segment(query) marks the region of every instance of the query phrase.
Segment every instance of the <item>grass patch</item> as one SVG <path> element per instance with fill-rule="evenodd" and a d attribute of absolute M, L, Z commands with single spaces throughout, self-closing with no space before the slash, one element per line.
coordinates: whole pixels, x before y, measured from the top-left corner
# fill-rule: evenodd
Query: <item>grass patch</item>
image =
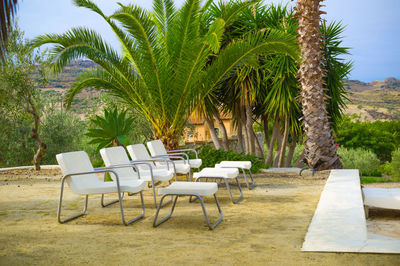
<path fill-rule="evenodd" d="M 398 180 L 384 178 L 380 177 L 368 176 L 362 176 L 361 179 L 361 184 L 376 183 L 391 182 L 395 182 Z"/>

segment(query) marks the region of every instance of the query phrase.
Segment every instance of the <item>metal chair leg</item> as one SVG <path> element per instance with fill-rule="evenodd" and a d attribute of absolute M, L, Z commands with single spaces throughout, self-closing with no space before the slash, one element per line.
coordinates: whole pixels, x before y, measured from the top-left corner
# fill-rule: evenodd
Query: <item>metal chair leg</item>
<path fill-rule="evenodd" d="M 249 173 L 251 178 L 252 184 L 249 184 L 247 176 L 245 172 L 245 169 L 243 168 L 239 168 L 242 170 L 245 180 L 247 186 L 249 190 L 250 190 L 254 189 L 255 185 L 255 183 L 251 173 L 251 171 L 249 168 Z"/>
<path fill-rule="evenodd" d="M 222 179 L 225 181 L 227 188 L 231 201 L 235 204 L 239 202 L 243 197 L 243 193 L 238 178 L 235 178 L 240 192 L 240 196 L 236 199 L 234 201 L 233 197 L 229 183 L 227 179 L 225 178 Z"/>
<path fill-rule="evenodd" d="M 126 225 L 128 225 L 144 217 L 145 213 L 145 209 L 143 195 L 142 191 L 140 191 L 141 202 L 142 206 L 142 213 L 136 217 L 128 221 L 125 220 L 124 212 L 123 208 L 122 197 L 119 193 L 119 198 L 120 206 L 121 216 L 122 222 Z"/>
<path fill-rule="evenodd" d="M 178 195 L 176 195 L 175 199 L 171 208 L 171 210 L 168 216 L 162 219 L 158 222 L 157 223 L 157 218 L 160 210 L 162 206 L 162 203 L 165 197 L 171 194 L 164 194 L 160 200 L 160 202 L 156 211 L 153 223 L 153 227 L 157 227 L 158 226 L 169 219 L 172 215 L 173 212 L 175 208 L 178 197 Z"/>
<path fill-rule="evenodd" d="M 167 194 L 163 195 L 160 201 L 159 205 L 157 209 L 153 223 L 153 227 L 157 227 L 158 226 L 162 223 L 166 221 L 171 217 L 173 212 L 176 205 L 177 199 L 180 196 L 187 196 L 199 198 L 202 208 L 208 227 L 212 230 L 222 221 L 223 217 L 222 211 L 217 197 L 215 193 L 214 196 L 218 210 L 219 214 L 220 214 L 219 219 L 215 223 L 211 225 L 205 206 L 204 202 L 201 196 L 197 194 L 172 193 L 171 194 Z M 168 216 L 162 219 L 158 222 L 157 221 L 158 215 L 161 208 L 162 202 L 164 198 L 169 195 L 175 195 L 175 199 L 170 212 Z"/>
<path fill-rule="evenodd" d="M 104 194 L 102 194 L 101 199 L 101 205 L 102 207 L 106 207 L 112 204 L 119 202 L 119 199 L 112 201 L 108 203 L 104 203 Z M 121 198 L 125 197 L 124 196 L 124 193 L 122 193 L 122 197 Z"/>
<path fill-rule="evenodd" d="M 248 168 L 250 176 L 252 183 L 249 189 L 253 189 L 255 186 L 255 182 L 250 168 L 249 170 Z"/>
<path fill-rule="evenodd" d="M 61 217 L 62 201 L 63 197 L 64 185 L 64 181 L 66 180 L 63 180 L 61 186 L 60 195 L 59 206 L 58 204 L 57 218 L 59 223 L 64 223 L 72 220 L 82 216 L 86 214 L 88 203 L 88 195 L 85 195 L 85 203 L 83 211 L 80 213 L 62 220 Z"/>
<path fill-rule="evenodd" d="M 220 207 L 218 199 L 215 193 L 214 196 L 214 197 L 216 201 L 216 205 L 217 205 L 220 216 L 218 220 L 212 226 L 211 224 L 208 217 L 204 203 L 203 199 L 200 197 L 198 197 L 200 201 L 202 208 L 207 224 L 211 231 L 212 230 L 222 221 L 223 216 L 222 211 Z"/>

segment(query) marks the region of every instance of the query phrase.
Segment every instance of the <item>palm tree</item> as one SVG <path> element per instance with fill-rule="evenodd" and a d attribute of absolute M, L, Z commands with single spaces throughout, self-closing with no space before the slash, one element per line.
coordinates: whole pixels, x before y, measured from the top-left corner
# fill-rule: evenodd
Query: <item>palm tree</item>
<path fill-rule="evenodd" d="M 154 0 L 152 13 L 134 5 L 120 5 L 119 9 L 110 16 L 106 16 L 91 0 L 73 0 L 77 6 L 87 8 L 102 17 L 108 24 L 116 35 L 122 46 L 122 53 L 120 54 L 104 41 L 100 35 L 87 28 L 74 28 L 64 34 L 48 34 L 37 37 L 33 42 L 33 48 L 45 44 L 55 44 L 51 50 L 53 57 L 52 66 L 58 72 L 74 59 L 85 57 L 97 63 L 100 67 L 92 71 L 86 72 L 79 76 L 68 91 L 64 100 L 67 105 L 71 104 L 75 95 L 86 88 L 102 89 L 120 98 L 130 107 L 138 110 L 153 127 L 154 137 L 162 140 L 168 148 L 176 147 L 188 117 L 198 104 L 233 71 L 241 65 L 252 60 L 253 56 L 260 53 L 269 54 L 282 53 L 297 58 L 296 41 L 292 36 L 278 31 L 268 30 L 259 31 L 233 41 L 221 49 L 221 39 L 225 30 L 225 22 L 221 17 L 204 24 L 203 15 L 210 6 L 210 0 L 201 8 L 200 0 L 187 0 L 178 11 L 171 0 Z M 238 5 L 248 6 L 253 2 L 234 1 Z M 205 30 L 203 25 L 207 25 Z"/>
<path fill-rule="evenodd" d="M 17 8 L 18 0 L 4 0 L 0 2 L 0 23 L 1 27 L 0 34 L 0 56 L 4 63 L 4 56 L 6 52 L 7 41 L 8 33 L 12 24 L 13 18 L 15 14 Z"/>
<path fill-rule="evenodd" d="M 322 64 L 322 59 L 320 25 L 320 8 L 320 4 L 321 0 L 298 0 L 296 7 L 297 15 L 299 23 L 298 32 L 299 34 L 298 39 L 301 50 L 302 60 L 299 72 L 301 87 L 301 97 L 303 117 L 303 125 L 306 138 L 305 147 L 305 158 L 308 165 L 318 170 L 337 168 L 342 168 L 332 134 L 328 117 L 328 113 L 326 107 L 326 95 L 323 88 L 323 79 L 325 70 Z"/>

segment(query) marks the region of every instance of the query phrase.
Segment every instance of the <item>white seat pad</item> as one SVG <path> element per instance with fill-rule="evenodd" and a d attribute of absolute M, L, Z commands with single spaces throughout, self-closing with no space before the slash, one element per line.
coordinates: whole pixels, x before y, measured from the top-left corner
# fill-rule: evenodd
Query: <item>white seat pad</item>
<path fill-rule="evenodd" d="M 236 178 L 239 174 L 239 172 L 237 168 L 205 168 L 198 172 L 193 174 L 194 178 L 205 177 L 216 178 L 214 177 L 231 178 Z"/>
<path fill-rule="evenodd" d="M 201 196 L 210 196 L 214 194 L 218 191 L 218 187 L 217 183 L 211 182 L 173 182 L 172 184 L 167 187 L 163 188 L 159 188 L 158 193 L 161 195 L 172 193 L 193 194 L 198 194 Z"/>
<path fill-rule="evenodd" d="M 153 168 L 153 176 L 155 180 L 162 181 L 168 181 L 173 177 L 174 173 L 172 169 L 170 167 L 170 170 L 165 169 L 161 169 Z M 146 181 L 151 181 L 151 174 L 150 170 L 144 170 L 140 169 L 139 174 L 140 172 L 140 179 Z"/>
<path fill-rule="evenodd" d="M 220 168 L 225 168 L 234 167 L 243 168 L 248 170 L 250 169 L 252 165 L 251 161 L 221 161 L 220 163 L 215 165 L 215 167 Z"/>
<path fill-rule="evenodd" d="M 118 192 L 116 182 L 103 182 L 99 181 L 98 183 L 94 184 L 93 184 L 89 187 L 82 189 L 78 189 L 77 194 L 85 195 L 86 194 L 98 194 Z M 120 182 L 120 188 L 121 192 L 126 192 L 135 193 L 139 192 L 144 189 L 146 183 L 142 180 L 123 180 L 121 181 Z"/>
<path fill-rule="evenodd" d="M 199 168 L 202 164 L 202 159 L 190 159 L 189 162 L 191 168 Z"/>
<path fill-rule="evenodd" d="M 378 188 L 366 187 L 368 188 L 363 188 L 364 198 L 364 205 L 371 206 L 369 207 L 374 207 L 390 209 L 400 209 L 400 188 Z"/>

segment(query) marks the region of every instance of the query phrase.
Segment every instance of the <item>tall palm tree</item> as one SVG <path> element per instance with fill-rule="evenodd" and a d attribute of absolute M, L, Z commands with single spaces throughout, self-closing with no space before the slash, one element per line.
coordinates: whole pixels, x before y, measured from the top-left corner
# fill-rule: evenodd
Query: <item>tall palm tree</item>
<path fill-rule="evenodd" d="M 74 59 L 85 57 L 97 63 L 100 67 L 79 76 L 66 94 L 65 103 L 69 106 L 76 94 L 86 88 L 92 87 L 105 90 L 121 99 L 128 105 L 138 110 L 152 125 L 155 138 L 161 139 L 169 148 L 176 147 L 188 117 L 198 104 L 233 71 L 239 66 L 252 60 L 253 56 L 260 53 L 270 54 L 281 53 L 297 58 L 296 41 L 292 36 L 278 31 L 268 30 L 259 31 L 233 41 L 221 49 L 221 39 L 225 30 L 225 21 L 221 18 L 210 21 L 205 31 L 202 25 L 203 14 L 211 4 L 210 0 L 202 7 L 199 0 L 186 0 L 181 9 L 176 9 L 172 0 L 153 0 L 153 13 L 134 5 L 123 5 L 110 16 L 106 16 L 91 0 L 73 0 L 77 6 L 87 8 L 102 17 L 116 35 L 122 46 L 122 53 L 120 54 L 104 41 L 101 36 L 92 30 L 85 28 L 74 28 L 64 34 L 48 34 L 37 37 L 33 42 L 33 48 L 45 44 L 55 44 L 50 51 L 54 54 L 52 66 L 58 72 Z M 239 4 L 250 5 L 249 1 Z M 210 62 L 210 57 L 216 57 Z"/>
<path fill-rule="evenodd" d="M 302 60 L 299 72 L 301 87 L 301 97 L 303 117 L 303 125 L 306 137 L 305 148 L 305 158 L 308 165 L 318 170 L 338 168 L 343 168 L 341 164 L 334 141 L 328 118 L 328 113 L 326 107 L 326 95 L 323 88 L 323 79 L 325 72 L 322 63 L 322 59 L 320 25 L 320 15 L 324 12 L 320 11 L 320 0 L 298 0 L 296 5 L 297 17 L 299 22 L 298 33 L 298 40 L 300 45 Z"/>
<path fill-rule="evenodd" d="M 0 1 L 0 23 L 1 27 L 0 32 L 0 56 L 4 63 L 4 56 L 6 52 L 7 41 L 8 33 L 9 30 L 12 25 L 12 21 L 15 14 L 17 8 L 18 0 L 4 0 Z"/>

